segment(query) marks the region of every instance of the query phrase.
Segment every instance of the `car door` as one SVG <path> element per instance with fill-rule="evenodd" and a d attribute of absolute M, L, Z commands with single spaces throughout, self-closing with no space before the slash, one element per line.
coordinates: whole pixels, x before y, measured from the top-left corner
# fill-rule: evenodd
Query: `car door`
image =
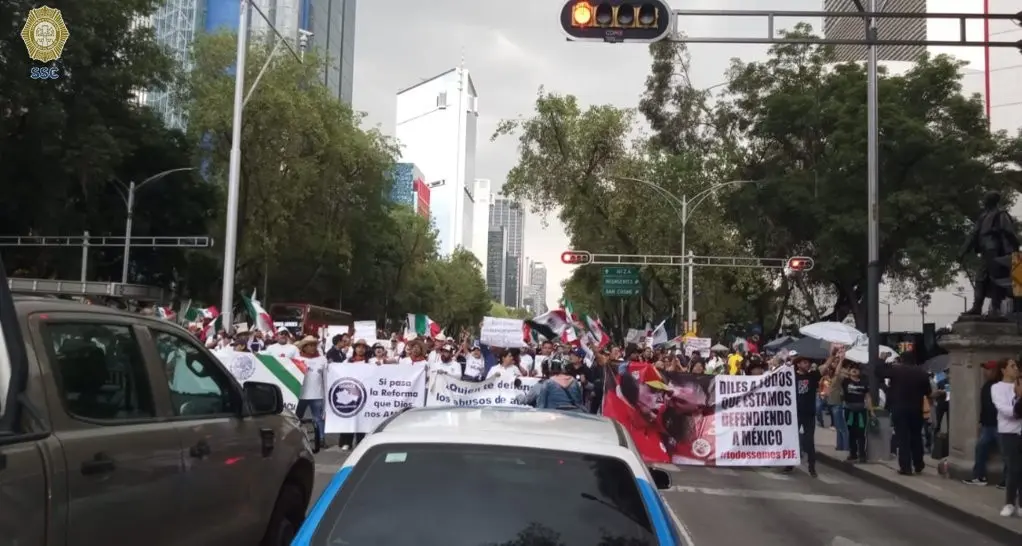
<path fill-rule="evenodd" d="M 199 345 L 195 339 L 181 329 L 152 327 L 150 331 L 154 347 L 160 356 L 170 393 L 171 409 L 182 438 L 185 469 L 183 508 L 186 517 L 195 530 L 187 542 L 192 546 L 258 543 L 267 523 L 259 510 L 262 505 L 258 493 L 260 481 L 268 478 L 258 472 L 263 457 L 260 426 L 254 419 L 245 417 L 243 396 L 239 385 L 220 363 Z"/>
<path fill-rule="evenodd" d="M 141 333 L 130 318 L 98 313 L 55 313 L 32 316 L 30 326 L 41 358 L 47 358 L 54 381 L 49 382 L 51 405 L 51 421 L 65 456 L 68 500 L 66 545 L 89 546 L 112 543 L 158 545 L 180 544 L 181 514 L 176 505 L 154 500 L 180 497 L 183 472 L 182 444 L 175 423 L 165 421 L 168 416 L 156 410 L 149 373 L 138 340 Z"/>

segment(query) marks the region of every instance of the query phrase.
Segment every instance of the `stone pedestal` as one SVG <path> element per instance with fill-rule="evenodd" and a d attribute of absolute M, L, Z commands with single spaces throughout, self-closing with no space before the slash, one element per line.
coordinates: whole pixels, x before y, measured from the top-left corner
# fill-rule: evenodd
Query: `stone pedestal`
<path fill-rule="evenodd" d="M 952 327 L 952 334 L 940 337 L 940 346 L 948 351 L 951 363 L 950 372 L 951 396 L 949 422 L 949 473 L 956 479 L 971 479 L 979 427 L 980 392 L 984 381 L 982 364 L 988 361 L 1012 357 L 1016 359 L 1022 350 L 1022 329 L 1016 321 L 993 320 L 976 317 L 962 316 Z M 1001 467 L 999 460 L 991 460 L 988 467 L 990 481 L 1000 479 Z"/>

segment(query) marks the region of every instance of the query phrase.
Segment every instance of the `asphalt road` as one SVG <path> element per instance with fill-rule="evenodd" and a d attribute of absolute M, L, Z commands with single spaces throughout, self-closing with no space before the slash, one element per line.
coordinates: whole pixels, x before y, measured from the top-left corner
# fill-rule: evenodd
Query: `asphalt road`
<path fill-rule="evenodd" d="M 906 546 L 964 544 L 971 546 L 996 546 L 1000 544 L 968 528 L 895 496 L 879 488 L 822 465 L 816 480 L 799 468 L 788 476 L 771 469 L 732 469 L 671 466 L 674 487 L 663 495 L 683 523 L 694 546 L 733 546 L 737 544 L 753 544 L 763 546 Z M 317 499 L 335 472 L 339 469 L 347 454 L 334 447 L 317 455 L 317 472 L 313 499 Z"/>

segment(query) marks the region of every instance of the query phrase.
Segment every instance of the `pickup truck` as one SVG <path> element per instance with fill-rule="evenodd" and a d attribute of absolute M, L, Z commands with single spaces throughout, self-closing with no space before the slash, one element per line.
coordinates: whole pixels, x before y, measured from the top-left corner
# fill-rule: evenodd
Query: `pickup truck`
<path fill-rule="evenodd" d="M 185 330 L 166 321 L 60 299 L 12 296 L 0 261 L 0 544 L 28 546 L 163 545 L 223 546 L 227 544 L 277 546 L 289 545 L 306 514 L 312 492 L 315 469 L 313 449 L 297 417 L 285 410 L 278 386 L 250 381 L 241 386 L 219 361 Z"/>

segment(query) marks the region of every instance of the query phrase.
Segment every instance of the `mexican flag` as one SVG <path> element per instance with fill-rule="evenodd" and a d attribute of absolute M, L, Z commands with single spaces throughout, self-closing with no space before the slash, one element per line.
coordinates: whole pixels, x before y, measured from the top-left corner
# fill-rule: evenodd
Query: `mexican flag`
<path fill-rule="evenodd" d="M 208 340 L 216 335 L 219 331 L 223 330 L 223 320 L 217 309 L 215 307 L 211 307 L 204 311 L 212 310 L 215 315 L 211 317 L 207 314 L 204 314 L 205 319 L 210 321 L 203 327 L 202 337 L 203 341 Z"/>
<path fill-rule="evenodd" d="M 584 314 L 583 318 L 589 330 L 589 334 L 597 347 L 602 348 L 610 344 L 611 340 L 609 336 L 604 329 L 602 323 L 598 317 L 592 317 Z"/>
<path fill-rule="evenodd" d="M 270 316 L 262 306 L 258 299 L 256 299 L 255 291 L 253 291 L 253 296 L 249 298 L 242 296 L 243 302 L 250 320 L 251 320 L 254 328 L 266 333 L 274 333 L 274 326 Z"/>
<path fill-rule="evenodd" d="M 563 310 L 556 309 L 535 317 L 530 320 L 524 321 L 526 325 L 530 328 L 532 336 L 541 336 L 547 340 L 555 340 L 567 329 L 568 325 L 567 319 Z"/>
<path fill-rule="evenodd" d="M 408 314 L 406 329 L 406 338 L 410 338 L 413 334 L 421 337 L 436 338 L 442 331 L 441 327 L 426 315 L 418 314 Z"/>
<path fill-rule="evenodd" d="M 173 320 L 176 316 L 173 310 L 169 307 L 160 306 L 156 308 L 156 313 L 159 318 L 166 320 Z"/>

